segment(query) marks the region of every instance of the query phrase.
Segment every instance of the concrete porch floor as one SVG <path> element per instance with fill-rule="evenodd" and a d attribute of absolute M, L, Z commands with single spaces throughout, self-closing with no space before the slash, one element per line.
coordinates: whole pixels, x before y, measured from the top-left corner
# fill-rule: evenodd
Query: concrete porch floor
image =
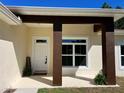
<path fill-rule="evenodd" d="M 32 77 L 27 77 L 23 78 L 11 87 L 13 88 L 17 88 L 16 89 L 22 88 L 20 89 L 27 88 L 37 88 L 35 89 L 42 88 L 67 88 L 71 87 L 69 88 L 73 87 L 77 88 L 84 87 L 118 87 L 118 85 L 104 85 L 100 86 L 99 84 L 99 86 L 94 84 L 93 80 L 94 79 L 85 77 L 73 76 L 63 76 L 62 79 L 62 86 L 52 86 L 52 76 L 30 76 Z"/>

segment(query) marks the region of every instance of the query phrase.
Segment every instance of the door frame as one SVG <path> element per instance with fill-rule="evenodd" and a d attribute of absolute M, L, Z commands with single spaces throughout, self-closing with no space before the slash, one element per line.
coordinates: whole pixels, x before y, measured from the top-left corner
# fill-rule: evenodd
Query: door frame
<path fill-rule="evenodd" d="M 47 68 L 46 71 L 48 75 L 49 70 L 48 72 L 49 68 L 50 58 L 50 44 L 49 37 L 43 36 L 32 36 L 32 53 L 31 60 L 31 64 L 33 64 L 34 54 L 35 49 L 34 51 L 35 44 L 35 40 L 38 39 L 46 39 L 48 43 L 48 59 L 46 60 L 48 60 L 47 64 Z M 33 71 L 34 73 L 34 70 Z"/>

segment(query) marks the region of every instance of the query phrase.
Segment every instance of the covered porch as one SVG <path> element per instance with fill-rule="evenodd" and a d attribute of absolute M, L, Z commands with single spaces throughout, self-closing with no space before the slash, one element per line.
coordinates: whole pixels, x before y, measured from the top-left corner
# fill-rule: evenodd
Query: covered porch
<path fill-rule="evenodd" d="M 114 43 L 114 21 L 113 17 L 103 17 L 89 16 L 91 17 L 85 16 L 56 16 L 32 15 L 16 15 L 18 16 L 22 19 L 23 23 L 49 23 L 53 24 L 53 77 L 52 84 L 55 86 L 61 86 L 62 84 L 62 24 L 94 24 L 94 32 L 100 31 L 98 30 L 101 29 L 102 31 L 102 65 L 103 66 L 102 69 L 107 81 L 106 84 L 110 85 L 114 85 L 116 84 L 115 71 L 115 60 Z M 96 56 L 97 58 L 97 55 Z"/>
<path fill-rule="evenodd" d="M 87 14 L 89 13 L 78 15 L 73 15 L 73 16 L 69 14 L 62 15 L 62 13 L 58 14 L 46 14 L 48 13 L 42 14 L 43 13 L 37 14 L 40 12 L 31 12 L 28 14 L 27 14 L 25 9 L 22 14 L 18 9 L 14 9 L 10 7 L 10 10 L 14 13 L 21 18 L 23 23 L 48 23 L 53 24 L 53 72 L 53 77 L 52 84 L 56 86 L 61 86 L 62 84 L 62 29 L 63 31 L 62 26 L 64 24 L 94 24 L 94 29 L 93 31 L 94 33 L 99 31 L 100 29 L 102 32 L 102 36 L 101 34 L 102 41 L 101 39 L 102 45 L 102 70 L 104 74 L 106 77 L 107 82 L 105 82 L 109 85 L 114 85 L 116 84 L 115 71 L 115 61 L 114 38 L 114 20 L 113 15 L 107 14 L 109 15 L 100 14 L 102 15 L 96 15 L 100 13 L 94 13 L 91 15 Z M 97 54 L 96 56 L 93 57 L 97 57 Z M 58 9 L 57 11 L 59 11 Z M 60 11 L 62 11 L 61 9 Z"/>

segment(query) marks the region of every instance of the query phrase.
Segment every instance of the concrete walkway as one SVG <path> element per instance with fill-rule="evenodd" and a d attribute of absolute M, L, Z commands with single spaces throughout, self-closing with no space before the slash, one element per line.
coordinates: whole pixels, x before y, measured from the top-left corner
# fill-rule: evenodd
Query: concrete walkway
<path fill-rule="evenodd" d="M 78 77 L 80 76 L 76 77 L 68 76 L 63 76 L 62 79 L 62 86 L 52 86 L 52 77 L 50 76 L 32 76 L 28 78 L 22 78 L 19 82 L 14 85 L 13 84 L 13 88 L 21 89 L 19 88 L 23 89 L 27 88 L 27 92 L 29 87 L 29 89 L 31 88 L 35 89 L 42 88 L 66 88 L 70 87 L 68 88 L 72 87 L 70 88 L 74 87 L 76 88 L 85 87 L 118 87 L 114 85 L 109 86 L 111 85 L 105 85 L 99 86 L 94 84 L 93 79 L 84 77 Z M 19 93 L 21 93 L 20 91 Z"/>
<path fill-rule="evenodd" d="M 37 93 L 38 89 L 34 88 L 30 88 L 24 89 L 26 88 L 19 88 L 21 89 L 17 89 L 14 93 Z"/>

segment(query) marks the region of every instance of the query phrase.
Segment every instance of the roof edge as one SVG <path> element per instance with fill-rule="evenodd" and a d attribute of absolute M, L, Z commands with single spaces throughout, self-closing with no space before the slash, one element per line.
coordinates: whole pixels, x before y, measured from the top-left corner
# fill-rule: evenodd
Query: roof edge
<path fill-rule="evenodd" d="M 76 11 L 76 10 L 80 11 L 78 10 L 85 11 L 87 10 L 89 12 L 101 12 L 99 11 L 104 12 L 106 12 L 111 13 L 109 12 L 113 12 L 117 13 L 115 12 L 120 13 L 118 12 L 122 13 L 120 12 L 124 13 L 124 9 L 114 9 L 100 8 L 74 8 L 70 7 L 72 8 L 66 7 L 46 7 L 32 6 L 16 6 L 8 5 L 6 6 L 10 9 L 44 9 L 53 10 L 51 9 L 58 10 L 71 10 Z"/>
<path fill-rule="evenodd" d="M 10 25 L 18 25 L 18 24 L 21 24 L 23 22 L 20 20 L 6 7 L 0 2 L 0 9 L 1 11 L 0 12 L 1 12 L 1 15 L 0 15 L 1 17 L 0 18 L 2 20 L 8 23 L 8 24 L 10 24 Z M 5 17 L 5 19 L 3 18 L 2 17 Z M 7 20 L 7 19 L 9 19 Z M 8 21 L 9 20 L 9 21 Z"/>

